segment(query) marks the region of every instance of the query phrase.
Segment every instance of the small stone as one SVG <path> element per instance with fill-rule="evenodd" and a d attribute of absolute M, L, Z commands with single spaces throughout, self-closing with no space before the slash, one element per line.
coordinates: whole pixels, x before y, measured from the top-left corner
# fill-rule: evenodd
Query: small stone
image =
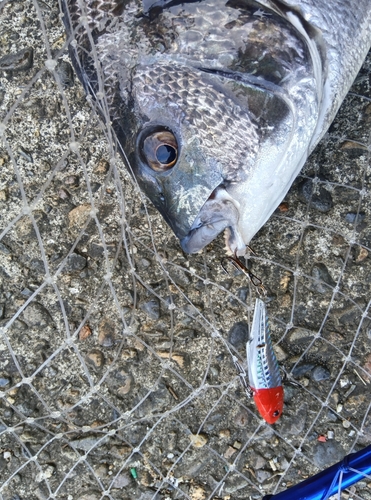
<path fill-rule="evenodd" d="M 4 387 L 10 383 L 10 380 L 9 379 L 0 377 L 0 388 Z"/>
<path fill-rule="evenodd" d="M 6 255 L 10 255 L 11 253 L 11 251 L 4 243 L 0 242 L 0 252 Z"/>
<path fill-rule="evenodd" d="M 7 189 L 4 189 L 0 190 L 0 202 L 4 202 L 8 201 L 9 197 L 9 190 Z"/>
<path fill-rule="evenodd" d="M 328 291 L 336 286 L 336 282 L 332 278 L 326 266 L 322 263 L 316 263 L 312 268 L 311 274 L 314 279 L 314 281 L 311 286 L 311 288 L 320 293 L 324 293 Z"/>
<path fill-rule="evenodd" d="M 141 304 L 140 308 L 153 320 L 158 320 L 160 317 L 160 304 L 157 298 L 153 298 L 153 299 Z"/>
<path fill-rule="evenodd" d="M 182 369 L 184 366 L 185 361 L 184 356 L 177 354 L 172 353 L 171 360 L 175 361 Z M 165 359 L 169 359 L 169 352 L 165 351 L 157 351 L 156 354 Z"/>
<path fill-rule="evenodd" d="M 247 412 L 247 411 L 243 409 L 235 416 L 234 421 L 235 425 L 241 428 L 242 428 L 246 427 L 251 418 Z"/>
<path fill-rule="evenodd" d="M 249 339 L 249 327 L 247 323 L 243 321 L 241 321 L 234 324 L 231 328 L 229 332 L 228 339 L 231 344 L 237 349 L 241 349 L 241 348 L 245 347 Z"/>
<path fill-rule="evenodd" d="M 371 374 L 371 353 L 369 354 L 367 354 L 364 360 L 362 367 L 370 376 Z M 363 378 L 367 381 L 369 377 L 363 375 Z"/>
<path fill-rule="evenodd" d="M 332 197 L 330 192 L 325 189 L 322 185 L 316 186 L 315 191 L 314 188 L 312 178 L 307 180 L 305 180 L 299 184 L 299 200 L 305 203 L 309 203 L 311 208 L 324 213 L 328 212 L 333 206 Z"/>
<path fill-rule="evenodd" d="M 206 497 L 206 493 L 203 487 L 195 484 L 192 484 L 189 491 L 190 496 L 191 500 L 204 500 Z"/>
<path fill-rule="evenodd" d="M 129 475 L 129 474 L 124 473 L 120 473 L 114 480 L 112 486 L 112 488 L 119 489 L 125 488 L 127 486 L 131 483 L 131 478 Z"/>
<path fill-rule="evenodd" d="M 105 318 L 99 323 L 98 330 L 98 343 L 104 347 L 112 347 L 114 343 L 115 339 L 115 327 L 114 323 L 110 320 L 106 318 Z"/>
<path fill-rule="evenodd" d="M 230 437 L 230 430 L 228 429 L 223 429 L 219 431 L 219 437 L 222 439 L 229 439 Z"/>
<path fill-rule="evenodd" d="M 365 212 L 361 212 L 357 213 L 353 212 L 350 212 L 345 215 L 345 221 L 350 224 L 357 224 L 363 222 L 366 216 Z"/>
<path fill-rule="evenodd" d="M 303 376 L 309 372 L 314 368 L 314 365 L 312 364 L 307 363 L 303 364 L 300 364 L 295 367 L 292 371 L 292 374 L 294 378 L 299 378 Z"/>
<path fill-rule="evenodd" d="M 256 476 L 257 481 L 260 483 L 262 483 L 268 479 L 272 476 L 271 472 L 264 470 L 257 470 L 255 474 Z"/>
<path fill-rule="evenodd" d="M 61 83 L 64 88 L 69 88 L 73 86 L 74 82 L 74 73 L 71 64 L 67 61 L 62 60 L 58 64 L 56 68 L 56 72 L 59 78 Z"/>
<path fill-rule="evenodd" d="M 295 414 L 291 415 L 287 415 L 285 419 L 282 419 L 281 426 L 281 432 L 288 437 L 291 436 L 296 436 L 300 435 L 303 431 L 305 427 L 308 411 L 307 405 L 303 404 L 301 406 L 296 408 Z"/>
<path fill-rule="evenodd" d="M 89 326 L 88 325 L 84 325 L 81 329 L 79 333 L 79 340 L 82 341 L 86 340 L 87 338 L 91 336 L 92 332 Z"/>
<path fill-rule="evenodd" d="M 80 271 L 86 267 L 87 263 L 87 262 L 86 258 L 78 254 L 74 253 L 73 253 L 67 258 L 67 262 L 64 269 L 66 272 Z"/>
<path fill-rule="evenodd" d="M 362 247 L 358 247 L 358 251 L 356 253 L 356 257 L 355 262 L 358 263 L 363 262 L 368 256 L 368 250 L 365 249 L 367 248 Z"/>
<path fill-rule="evenodd" d="M 91 243 L 91 244 L 88 249 L 88 256 L 94 259 L 98 259 L 102 257 L 104 253 L 104 248 L 102 245 L 94 243 Z"/>
<path fill-rule="evenodd" d="M 228 446 L 228 447 L 225 452 L 224 451 L 223 457 L 227 459 L 227 460 L 233 456 L 237 451 L 236 449 L 231 446 Z"/>
<path fill-rule="evenodd" d="M 102 353 L 98 350 L 91 350 L 87 355 L 87 361 L 95 367 L 97 368 L 101 368 L 103 366 L 104 362 L 104 357 Z"/>
<path fill-rule="evenodd" d="M 58 197 L 63 200 L 66 200 L 70 198 L 70 193 L 66 190 L 62 188 L 58 190 Z"/>
<path fill-rule="evenodd" d="M 108 468 L 106 464 L 101 464 L 94 468 L 94 471 L 98 478 L 103 479 L 107 477 L 108 475 Z"/>
<path fill-rule="evenodd" d="M 300 328 L 294 328 L 289 334 L 289 338 L 290 342 L 305 341 L 309 341 L 315 336 L 315 332 L 306 329 Z"/>
<path fill-rule="evenodd" d="M 319 382 L 324 380 L 328 380 L 329 379 L 331 375 L 329 370 L 324 367 L 320 366 L 316 366 L 312 372 L 311 374 L 312 378 L 315 382 Z"/>
<path fill-rule="evenodd" d="M 27 70 L 31 68 L 33 64 L 33 51 L 32 47 L 28 47 L 19 51 L 16 53 L 10 54 L 3 56 L 0 60 L 0 71 L 14 71 L 14 72 Z"/>
<path fill-rule="evenodd" d="M 339 461 L 344 458 L 345 452 L 341 445 L 337 441 L 333 440 L 328 440 L 325 442 L 317 442 L 314 447 L 313 456 L 313 460 L 316 466 L 321 469 L 324 469 Z"/>
<path fill-rule="evenodd" d="M 35 480 L 36 482 L 40 482 L 46 479 L 49 479 L 53 474 L 55 470 L 55 467 L 51 465 L 48 465 L 45 469 L 39 472 L 36 476 Z"/>
<path fill-rule="evenodd" d="M 191 434 L 189 437 L 191 442 L 193 446 L 197 448 L 201 448 L 206 444 L 208 440 L 207 439 L 204 435 L 200 434 L 195 434 L 197 435 Z"/>
<path fill-rule="evenodd" d="M 102 158 L 101 158 L 98 163 L 94 169 L 94 173 L 99 174 L 105 174 L 109 171 L 110 165 L 108 161 L 106 159 Z"/>
<path fill-rule="evenodd" d="M 90 204 L 84 204 L 77 207 L 70 211 L 68 215 L 69 223 L 70 227 L 76 226 L 77 227 L 81 227 L 84 225 L 88 218 L 92 209 L 92 208 Z"/>
<path fill-rule="evenodd" d="M 117 392 L 118 396 L 123 396 L 129 393 L 131 388 L 132 378 L 132 377 L 124 372 L 120 372 L 122 378 L 122 382 L 120 386 L 118 387 Z"/>
<path fill-rule="evenodd" d="M 277 345 L 274 346 L 274 350 L 276 357 L 277 361 L 280 362 L 284 361 L 287 357 L 287 355 L 285 351 L 283 350 L 281 346 Z"/>
<path fill-rule="evenodd" d="M 258 470 L 264 468 L 266 464 L 266 460 L 260 454 L 256 453 L 255 452 L 251 458 L 250 463 L 251 467 L 255 470 Z"/>
<path fill-rule="evenodd" d="M 24 310 L 23 315 L 24 320 L 28 326 L 32 327 L 36 327 L 44 328 L 52 324 L 52 319 L 50 315 L 46 309 L 43 305 L 36 302 L 33 302 Z"/>
<path fill-rule="evenodd" d="M 64 183 L 71 188 L 74 188 L 79 186 L 80 181 L 78 176 L 76 175 L 69 175 L 64 179 Z"/>

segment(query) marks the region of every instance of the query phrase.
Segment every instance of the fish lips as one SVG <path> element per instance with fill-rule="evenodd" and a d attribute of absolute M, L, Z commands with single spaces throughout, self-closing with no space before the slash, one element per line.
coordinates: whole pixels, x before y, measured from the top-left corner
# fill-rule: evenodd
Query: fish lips
<path fill-rule="evenodd" d="M 196 144 L 183 144 L 179 151 L 179 157 L 174 167 L 162 172 L 154 171 L 140 155 L 143 133 L 138 135 L 137 148 L 138 153 L 133 172 L 141 187 L 179 239 L 183 250 L 188 253 L 194 253 L 200 250 L 217 236 L 226 226 L 222 220 L 222 216 L 215 215 L 212 221 L 205 216 L 202 221 L 199 216 L 206 203 L 212 198 L 215 191 L 225 181 L 217 161 L 205 156 Z M 206 227 L 203 231 L 198 231 L 202 227 Z M 210 227 L 214 223 L 214 228 Z"/>

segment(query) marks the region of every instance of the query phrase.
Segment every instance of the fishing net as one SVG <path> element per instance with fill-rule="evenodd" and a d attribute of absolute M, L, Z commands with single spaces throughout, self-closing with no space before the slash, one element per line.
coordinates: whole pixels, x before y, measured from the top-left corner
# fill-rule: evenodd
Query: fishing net
<path fill-rule="evenodd" d="M 244 276 L 231 266 L 226 274 L 220 265 L 225 249 L 222 235 L 198 255 L 184 255 L 176 238 L 127 172 L 108 127 L 103 124 L 69 66 L 67 42 L 56 2 L 2 2 L 1 14 L 0 100 L 1 104 L 0 201 L 0 499 L 68 499 L 260 499 L 264 494 L 280 492 L 371 443 L 370 387 L 371 371 L 370 291 L 371 275 L 370 139 L 371 120 L 371 56 L 366 61 L 328 134 L 316 149 L 279 209 L 254 239 L 248 263 L 267 288 L 267 305 L 275 351 L 284 377 L 285 401 L 284 414 L 273 427 L 266 424 L 246 397 L 230 353 L 246 368 L 245 349 L 256 293 Z M 344 493 L 344 498 L 371 500 L 371 479 L 366 477 Z"/>

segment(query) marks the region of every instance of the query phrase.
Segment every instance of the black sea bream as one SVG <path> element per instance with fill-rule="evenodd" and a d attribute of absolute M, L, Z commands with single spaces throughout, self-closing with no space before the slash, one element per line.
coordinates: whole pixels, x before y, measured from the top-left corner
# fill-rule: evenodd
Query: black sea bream
<path fill-rule="evenodd" d="M 96 101 L 104 116 L 109 116 L 123 156 L 133 176 L 173 230 L 186 252 L 197 252 L 225 229 L 227 246 L 230 251 L 242 252 L 282 200 L 310 153 L 328 128 L 371 46 L 371 0 L 260 0 L 140 1 L 118 0 L 63 0 L 64 20 L 70 41 L 70 52 L 76 71 L 86 90 Z"/>

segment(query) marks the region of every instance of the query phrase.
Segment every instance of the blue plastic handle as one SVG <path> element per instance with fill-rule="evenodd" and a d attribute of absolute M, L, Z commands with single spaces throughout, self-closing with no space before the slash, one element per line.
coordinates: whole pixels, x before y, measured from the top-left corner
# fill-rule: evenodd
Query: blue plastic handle
<path fill-rule="evenodd" d="M 278 494 L 264 496 L 262 500 L 325 500 L 338 492 L 341 471 L 343 473 L 341 481 L 340 490 L 347 488 L 364 478 L 364 475 L 371 475 L 371 445 L 357 452 L 347 455 L 344 459 L 325 470 Z"/>

